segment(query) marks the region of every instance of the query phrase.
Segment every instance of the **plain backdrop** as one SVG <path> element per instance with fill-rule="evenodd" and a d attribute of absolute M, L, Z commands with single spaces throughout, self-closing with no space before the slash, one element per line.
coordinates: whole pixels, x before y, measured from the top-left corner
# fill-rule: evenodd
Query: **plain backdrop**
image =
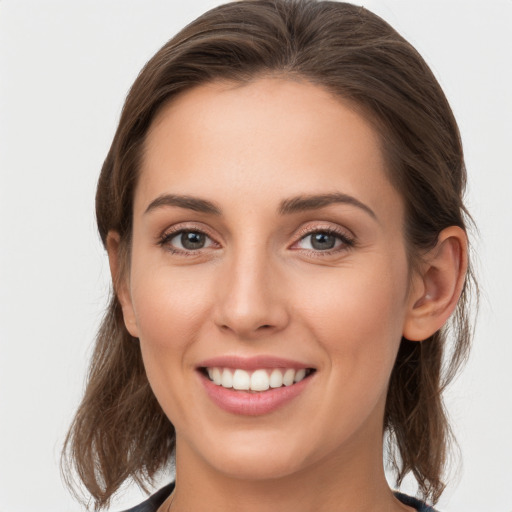
<path fill-rule="evenodd" d="M 67 512 L 81 510 L 62 485 L 58 468 L 59 454 L 65 433 L 82 393 L 88 359 L 109 288 L 108 264 L 96 233 L 93 210 L 96 179 L 113 135 L 125 94 L 140 69 L 153 53 L 184 25 L 219 1 L 207 0 L 179 1 L 163 0 L 0 0 L 0 457 L 0 512 Z M 445 512 L 512 512 L 512 458 L 512 342 L 511 331 L 512 174 L 510 153 L 512 144 L 512 0 L 368 0 L 364 5 L 382 16 L 415 45 L 433 69 L 450 101 L 461 128 L 469 175 L 468 205 L 481 231 L 473 240 L 483 295 L 473 354 L 465 371 L 449 390 L 447 403 L 463 456 L 463 463 L 438 506 Z M 121 510 L 143 500 L 139 490 L 129 485 L 110 510 Z"/>

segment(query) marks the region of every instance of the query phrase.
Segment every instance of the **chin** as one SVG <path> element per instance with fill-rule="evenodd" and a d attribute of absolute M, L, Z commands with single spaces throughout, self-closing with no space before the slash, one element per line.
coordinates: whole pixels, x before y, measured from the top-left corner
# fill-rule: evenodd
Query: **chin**
<path fill-rule="evenodd" d="M 224 454 L 224 458 L 215 460 L 220 462 L 216 469 L 233 479 L 260 481 L 284 478 L 299 471 L 301 467 L 300 461 L 295 457 L 288 457 L 278 453 L 271 456 L 265 451 L 260 450 L 257 454 L 255 449 L 248 456 L 245 452 L 241 454 L 233 453 L 228 455 Z"/>
<path fill-rule="evenodd" d="M 304 467 L 304 445 L 297 440 L 290 439 L 281 433 L 274 434 L 245 431 L 221 436 L 215 440 L 215 444 L 209 444 L 208 449 L 198 448 L 213 469 L 235 479 L 246 480 L 268 480 L 282 478 L 297 472 Z"/>

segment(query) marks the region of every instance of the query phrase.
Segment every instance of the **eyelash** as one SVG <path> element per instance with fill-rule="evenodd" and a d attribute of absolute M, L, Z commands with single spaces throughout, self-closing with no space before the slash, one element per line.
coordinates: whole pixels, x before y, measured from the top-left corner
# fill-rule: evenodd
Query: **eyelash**
<path fill-rule="evenodd" d="M 306 251 L 310 256 L 317 257 L 327 256 L 353 248 L 356 244 L 356 240 L 345 232 L 331 227 L 328 228 L 316 227 L 314 228 L 306 228 L 298 233 L 298 239 L 293 245 L 297 244 L 309 236 L 320 233 L 335 237 L 341 241 L 341 246 L 328 250 L 294 249 L 292 250 L 301 250 Z M 163 232 L 157 243 L 173 254 L 177 254 L 183 256 L 196 256 L 202 253 L 204 248 L 193 250 L 186 250 L 175 248 L 170 244 L 171 240 L 183 233 L 195 233 L 205 235 L 215 245 L 219 244 L 203 229 L 198 229 L 194 227 L 179 227 L 170 231 Z"/>
<path fill-rule="evenodd" d="M 301 249 L 306 252 L 311 256 L 316 257 L 328 256 L 352 249 L 356 244 L 356 241 L 354 237 L 350 236 L 344 231 L 331 227 L 326 228 L 318 227 L 313 228 L 306 228 L 298 233 L 298 240 L 292 245 L 296 245 L 309 236 L 316 234 L 324 234 L 335 237 L 341 241 L 341 245 L 337 247 L 328 250 Z M 297 250 L 302 250 L 300 249 L 294 249 Z"/>

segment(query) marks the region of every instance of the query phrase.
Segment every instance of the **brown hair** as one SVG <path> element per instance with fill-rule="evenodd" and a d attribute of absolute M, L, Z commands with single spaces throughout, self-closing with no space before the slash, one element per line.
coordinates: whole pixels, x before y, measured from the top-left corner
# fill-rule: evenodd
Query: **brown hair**
<path fill-rule="evenodd" d="M 247 0 L 218 6 L 192 22 L 164 46 L 144 67 L 128 94 L 113 142 L 100 174 L 96 196 L 97 225 L 104 245 L 110 229 L 119 232 L 126 268 L 129 264 L 133 201 L 145 136 L 158 110 L 183 90 L 215 80 L 230 80 L 243 83 L 268 74 L 308 80 L 355 104 L 375 126 L 381 137 L 390 179 L 404 198 L 406 213 L 405 233 L 412 268 L 420 251 L 434 246 L 441 230 L 453 225 L 464 227 L 469 217 L 462 202 L 466 177 L 460 136 L 452 111 L 435 77 L 415 49 L 382 19 L 361 7 L 339 2 L 306 0 Z M 151 482 L 156 472 L 169 462 L 175 443 L 175 431 L 154 397 L 146 377 L 137 340 L 126 331 L 118 298 L 113 295 L 96 340 L 84 397 L 65 442 L 63 468 L 76 470 L 79 478 L 92 495 L 97 509 L 107 506 L 112 495 L 130 477 L 142 485 Z M 451 320 L 450 351 L 445 355 L 449 333 L 445 327 L 421 343 L 402 340 L 389 385 L 384 422 L 398 485 L 410 471 L 418 481 L 421 497 L 436 502 L 444 488 L 443 477 L 451 435 L 441 396 L 446 384 L 451 380 L 466 357 L 470 342 L 469 289 L 475 281 L 470 268 L 457 309 Z M 70 470 L 64 474 L 70 484 Z"/>

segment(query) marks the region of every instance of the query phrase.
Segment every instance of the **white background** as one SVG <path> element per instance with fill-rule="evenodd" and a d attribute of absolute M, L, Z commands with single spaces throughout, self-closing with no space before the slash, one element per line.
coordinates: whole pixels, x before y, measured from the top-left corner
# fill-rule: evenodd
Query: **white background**
<path fill-rule="evenodd" d="M 59 451 L 68 425 L 81 396 L 91 344 L 105 303 L 109 280 L 107 262 L 95 230 L 93 210 L 96 179 L 112 138 L 125 94 L 145 61 L 182 26 L 219 1 L 122 0 L 0 0 L 0 455 L 0 512 L 59 512 L 80 510 L 61 484 L 58 468 Z M 512 512 L 512 376 L 511 295 L 512 175 L 510 151 L 512 144 L 512 0 L 373 0 L 363 4 L 385 18 L 418 48 L 438 77 L 452 105 L 461 128 L 470 176 L 468 202 L 481 231 L 474 244 L 479 255 L 478 269 L 484 293 L 473 354 L 465 371 L 449 391 L 448 405 L 463 454 L 463 465 L 438 506 L 444 512 Z M 130 488 L 112 507 L 113 511 L 136 504 L 142 498 L 137 489 Z"/>

